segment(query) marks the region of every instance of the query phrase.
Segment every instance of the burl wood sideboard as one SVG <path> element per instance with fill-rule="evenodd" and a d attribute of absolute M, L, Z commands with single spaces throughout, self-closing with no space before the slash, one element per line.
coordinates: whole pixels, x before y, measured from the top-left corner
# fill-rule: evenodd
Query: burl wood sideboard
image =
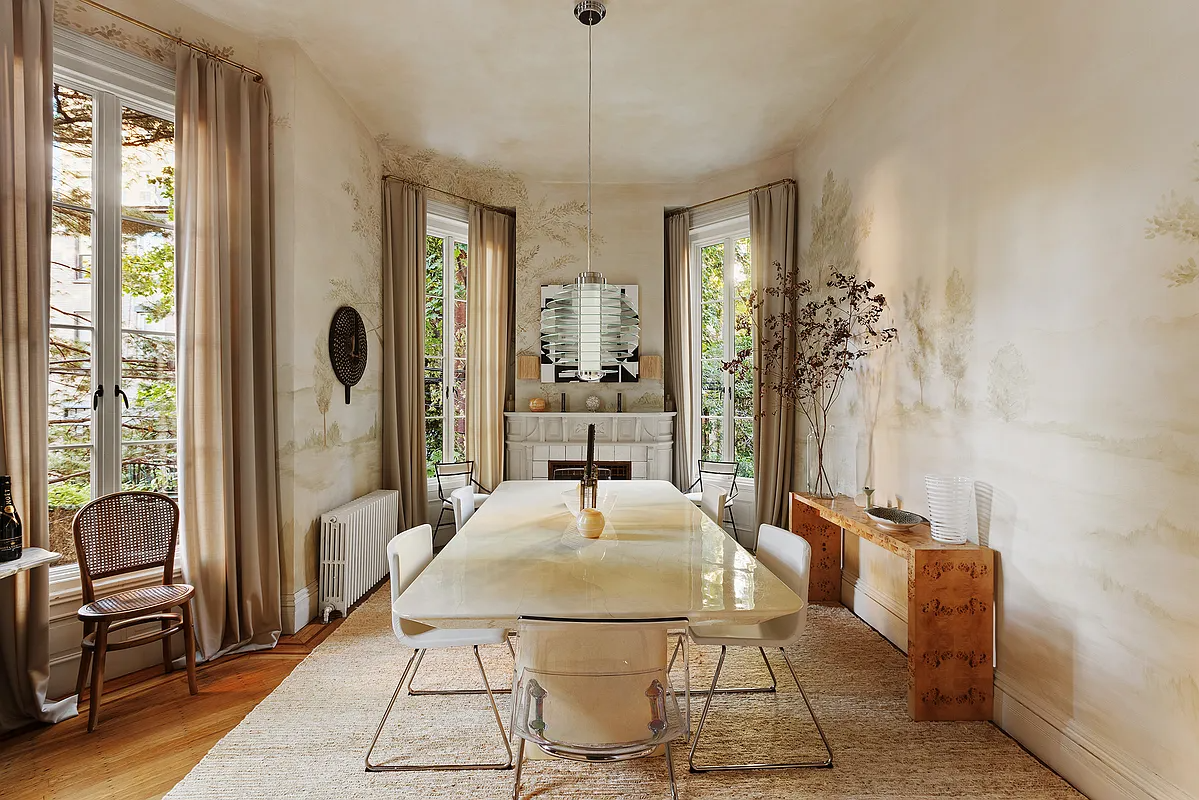
<path fill-rule="evenodd" d="M 942 720 L 988 720 L 992 719 L 994 672 L 994 550 L 975 544 L 952 545 L 934 540 L 926 524 L 901 533 L 880 530 L 851 499 L 842 495 L 830 500 L 792 492 L 790 507 L 790 531 L 805 538 L 813 548 L 808 600 L 840 602 L 842 532 L 859 536 L 907 560 L 908 574 L 908 702 L 910 715 L 917 721 Z"/>

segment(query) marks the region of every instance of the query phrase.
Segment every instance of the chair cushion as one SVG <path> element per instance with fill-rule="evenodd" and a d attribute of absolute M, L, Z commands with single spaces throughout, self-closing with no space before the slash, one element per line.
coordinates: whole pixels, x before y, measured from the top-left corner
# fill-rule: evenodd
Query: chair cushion
<path fill-rule="evenodd" d="M 168 609 L 177 606 L 191 598 L 194 593 L 194 588 L 186 584 L 170 584 L 141 587 L 121 592 L 101 598 L 80 608 L 77 616 L 82 620 L 121 619 L 145 614 L 149 612 Z"/>
<path fill-rule="evenodd" d="M 806 609 L 799 612 L 759 624 L 745 625 L 712 625 L 690 626 L 688 632 L 692 641 L 699 645 L 722 646 L 771 647 L 784 647 L 795 643 L 803 629 L 806 618 Z"/>
<path fill-rule="evenodd" d="M 398 639 L 404 644 L 415 649 L 435 649 L 455 647 L 467 647 L 477 645 L 501 644 L 507 639 L 507 630 L 502 628 L 461 629 L 455 628 L 437 628 L 400 617 L 393 613 L 393 628 Z"/>
<path fill-rule="evenodd" d="M 689 500 L 698 505 L 702 502 L 702 492 L 687 492 L 684 496 Z"/>

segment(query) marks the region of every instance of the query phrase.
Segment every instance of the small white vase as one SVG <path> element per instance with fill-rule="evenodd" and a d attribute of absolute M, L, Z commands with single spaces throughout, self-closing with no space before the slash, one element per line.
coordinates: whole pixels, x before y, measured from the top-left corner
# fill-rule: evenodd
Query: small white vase
<path fill-rule="evenodd" d="M 601 406 L 601 401 L 599 397 L 591 394 L 585 401 L 585 406 L 588 411 L 593 413 L 599 411 Z"/>

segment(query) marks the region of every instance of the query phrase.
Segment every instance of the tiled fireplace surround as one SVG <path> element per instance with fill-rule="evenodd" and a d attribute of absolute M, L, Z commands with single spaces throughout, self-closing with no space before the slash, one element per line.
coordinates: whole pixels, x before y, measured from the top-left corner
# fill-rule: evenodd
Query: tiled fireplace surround
<path fill-rule="evenodd" d="M 588 424 L 596 424 L 595 458 L 599 461 L 626 461 L 630 463 L 632 480 L 651 479 L 672 480 L 673 412 L 625 413 L 564 413 L 548 412 L 508 412 L 506 416 L 507 478 L 513 480 L 548 479 L 550 461 L 585 460 Z"/>

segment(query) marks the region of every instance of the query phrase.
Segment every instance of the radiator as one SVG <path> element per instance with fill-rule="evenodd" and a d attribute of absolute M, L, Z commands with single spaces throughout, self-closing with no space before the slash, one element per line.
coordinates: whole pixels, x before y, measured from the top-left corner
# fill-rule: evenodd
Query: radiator
<path fill-rule="evenodd" d="M 340 611 L 344 618 L 351 606 L 389 573 L 385 546 L 398 531 L 398 490 L 378 490 L 323 514 L 320 523 L 320 548 L 319 590 L 323 621 L 327 623 L 333 611 Z"/>

